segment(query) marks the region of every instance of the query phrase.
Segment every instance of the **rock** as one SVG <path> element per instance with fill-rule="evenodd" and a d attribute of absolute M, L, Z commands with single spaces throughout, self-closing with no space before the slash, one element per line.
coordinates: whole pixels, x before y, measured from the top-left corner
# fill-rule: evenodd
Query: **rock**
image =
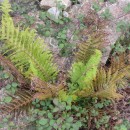
<path fill-rule="evenodd" d="M 40 3 L 40 7 L 44 9 L 48 9 L 52 7 L 56 7 L 58 2 L 59 1 L 61 1 L 62 5 L 66 6 L 65 7 L 65 9 L 71 6 L 71 1 L 70 0 L 56 0 L 58 1 L 54 0 L 42 0 Z"/>
<path fill-rule="evenodd" d="M 56 7 L 51 7 L 53 8 L 48 9 L 47 13 L 48 11 L 48 13 L 47 17 L 56 22 L 58 19 L 60 14 L 60 10 Z"/>
<path fill-rule="evenodd" d="M 68 12 L 64 11 L 63 12 L 63 16 L 68 18 L 69 16 Z"/>
<path fill-rule="evenodd" d="M 38 0 L 9 0 L 12 4 L 15 3 L 19 3 L 26 4 L 32 2 L 36 2 Z M 0 1 L 4 1 L 2 0 L 0 0 Z"/>
<path fill-rule="evenodd" d="M 117 32 L 116 27 L 117 27 L 117 23 L 120 21 L 128 21 L 129 23 L 130 19 L 130 13 L 126 14 L 123 10 L 123 9 L 130 1 L 130 0 L 117 0 L 117 2 L 113 4 L 111 4 L 107 6 L 102 8 L 101 11 L 98 12 L 99 16 L 100 16 L 100 15 L 105 9 L 109 9 L 111 14 L 112 14 L 113 18 L 110 20 L 108 24 L 105 28 L 105 32 L 108 34 L 106 38 L 108 42 L 107 43 L 105 46 L 105 53 L 103 53 L 102 62 L 104 65 L 109 57 L 111 50 L 111 46 L 115 44 L 117 40 L 121 35 L 122 34 L 121 32 Z"/>

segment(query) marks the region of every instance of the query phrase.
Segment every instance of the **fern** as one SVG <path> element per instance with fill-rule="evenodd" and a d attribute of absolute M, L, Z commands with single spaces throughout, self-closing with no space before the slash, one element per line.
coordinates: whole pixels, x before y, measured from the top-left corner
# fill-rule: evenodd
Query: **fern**
<path fill-rule="evenodd" d="M 104 41 L 104 34 L 102 32 L 96 31 L 98 32 L 95 32 L 88 36 L 88 40 L 86 42 L 79 45 L 79 50 L 76 54 L 76 61 L 80 61 L 86 63 L 89 59 L 91 56 L 92 55 L 95 53 L 95 48 L 99 49 L 102 43 L 103 45 Z"/>
<path fill-rule="evenodd" d="M 88 96 L 92 96 L 102 98 L 115 99 L 119 99 L 123 97 L 121 94 L 117 93 L 117 90 L 119 86 L 121 87 L 126 85 L 126 81 L 125 78 L 130 75 L 129 73 L 130 69 L 130 65 L 125 64 L 124 59 L 123 61 L 122 57 L 119 57 L 119 60 L 112 60 L 112 64 L 111 64 L 110 68 L 106 69 L 101 67 L 97 73 L 96 77 L 93 82 L 91 86 L 91 92 L 92 93 L 88 93 L 90 92 L 87 88 L 86 91 L 84 88 L 84 91 L 80 91 L 79 96 L 88 97 Z"/>
<path fill-rule="evenodd" d="M 1 64 L 4 68 L 9 70 L 9 71 L 15 78 L 19 83 L 21 87 L 28 88 L 29 88 L 30 84 L 29 86 L 29 81 L 22 75 L 12 63 L 13 62 L 11 62 L 3 56 L 1 54 L 0 56 L 0 66 Z"/>
<path fill-rule="evenodd" d="M 70 74 L 70 78 L 71 82 L 69 90 L 72 93 L 74 93 L 87 87 L 89 87 L 92 82 L 93 79 L 95 78 L 99 62 L 100 62 L 101 56 L 101 52 L 99 50 L 95 50 L 95 54 L 92 55 L 86 64 L 81 62 L 76 62 L 72 65 L 72 69 L 69 74 Z"/>
<path fill-rule="evenodd" d="M 2 18 L 2 22 L 1 29 L 0 34 L 1 32 L 1 40 L 2 40 L 6 43 L 4 47 L 5 52 L 3 53 L 4 55 L 7 54 L 9 59 L 13 62 L 18 69 L 27 77 L 31 77 L 33 75 L 45 81 L 49 81 L 55 79 L 57 75 L 57 68 L 53 63 L 52 55 L 45 45 L 43 45 L 43 41 L 39 38 L 36 35 L 36 34 L 35 30 L 31 30 L 28 28 L 21 32 L 19 27 L 14 27 L 14 24 L 12 19 L 9 15 L 9 13 L 11 10 L 8 2 L 5 0 L 2 4 L 1 9 L 3 13 Z M 5 6 L 8 5 L 7 7 Z"/>
<path fill-rule="evenodd" d="M 36 91 L 36 92 L 33 97 L 33 99 L 37 99 L 36 98 L 40 100 L 45 100 L 45 99 L 54 97 L 58 95 L 59 91 L 63 89 L 64 87 L 64 85 L 63 84 L 55 85 L 50 84 L 43 81 L 36 77 L 33 77 L 31 81 L 31 86 L 32 90 Z"/>
<path fill-rule="evenodd" d="M 43 41 L 39 38 L 37 36 L 35 30 L 31 30 L 27 28 L 21 31 L 19 27 L 15 27 L 13 21 L 14 20 L 10 17 L 9 13 L 11 10 L 8 0 L 6 0 L 2 3 L 1 10 L 3 12 L 2 17 L 0 33 L 1 34 L 0 39 L 5 43 L 3 47 L 1 48 L 2 52 L 2 54 L 1 56 L 0 54 L 1 63 L 7 66 L 16 78 L 19 82 L 20 82 L 21 86 L 24 81 L 25 77 L 29 80 L 34 83 L 34 81 L 33 77 L 37 77 L 37 82 L 31 86 L 32 85 L 28 85 L 29 87 L 35 85 L 35 89 L 33 89 L 34 95 L 32 95 L 33 93 L 25 88 L 21 89 L 21 91 L 18 91 L 15 96 L 9 95 L 13 97 L 13 101 L 12 101 L 8 104 L 4 104 L 0 106 L 0 110 L 4 113 L 9 113 L 15 110 L 16 110 L 20 109 L 23 105 L 23 107 L 30 103 L 35 98 L 38 93 L 40 93 L 41 97 L 45 99 L 54 96 L 62 86 L 58 84 L 57 88 L 52 85 L 51 86 L 55 88 L 50 88 L 47 84 L 44 84 L 48 81 L 53 80 L 56 78 L 58 72 L 57 68 L 53 62 L 52 55 L 45 45 L 43 45 Z M 44 90 L 38 89 L 42 86 L 38 83 L 42 83 Z M 2 55 L 4 55 L 8 56 L 5 59 Z M 20 75 L 23 74 L 24 76 Z M 19 71 L 16 70 L 18 69 Z M 26 79 L 25 82 L 26 84 Z"/>
<path fill-rule="evenodd" d="M 27 107 L 27 105 L 29 105 L 32 101 L 33 97 L 32 99 L 34 93 L 30 91 L 24 90 L 21 91 L 20 89 L 16 92 L 15 96 L 11 95 L 10 96 L 12 97 L 12 101 L 9 103 L 0 105 L 0 112 L 4 114 L 6 114 L 10 113 L 14 111 L 16 111 L 22 107 L 23 109 L 23 107 Z"/>

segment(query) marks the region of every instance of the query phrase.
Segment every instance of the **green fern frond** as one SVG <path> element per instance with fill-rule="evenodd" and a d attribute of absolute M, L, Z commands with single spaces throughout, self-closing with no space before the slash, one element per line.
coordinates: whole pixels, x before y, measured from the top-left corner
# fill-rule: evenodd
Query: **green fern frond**
<path fill-rule="evenodd" d="M 18 90 L 15 95 L 16 96 L 10 95 L 8 95 L 12 97 L 12 101 L 9 103 L 4 104 L 0 105 L 0 112 L 3 114 L 8 114 L 14 111 L 14 112 L 20 109 L 20 108 L 27 107 L 27 105 L 29 105 L 32 101 L 33 97 L 33 93 L 30 91 L 24 90 L 20 91 L 22 90 Z"/>
<path fill-rule="evenodd" d="M 86 42 L 79 45 L 79 50 L 76 54 L 76 61 L 80 61 L 86 63 L 89 59 L 91 56 L 92 55 L 95 53 L 95 49 L 99 49 L 102 43 L 103 45 L 104 41 L 104 34 L 101 32 L 94 32 L 94 33 L 88 36 L 88 40 Z"/>
<path fill-rule="evenodd" d="M 74 93 L 85 88 L 90 87 L 93 79 L 95 78 L 98 66 L 99 63 L 102 55 L 100 51 L 99 50 L 95 50 L 95 52 L 90 58 L 86 64 L 81 62 L 76 62 L 72 65 L 72 69 L 69 74 L 70 74 L 70 78 L 71 82 L 69 90 L 70 92 Z"/>
<path fill-rule="evenodd" d="M 3 10 L 1 11 L 5 13 L 4 14 L 9 16 L 9 12 L 13 11 L 11 10 L 11 6 L 8 0 L 5 0 L 1 3 L 0 10 Z"/>
<path fill-rule="evenodd" d="M 0 30 L 1 36 L 1 41 L 2 39 L 5 43 L 5 47 L 4 45 L 5 52 L 2 54 L 7 54 L 9 59 L 15 64 L 15 65 L 25 76 L 30 77 L 33 75 L 38 77 L 45 81 L 49 81 L 55 79 L 58 73 L 57 68 L 53 62 L 52 55 L 45 45 L 43 45 L 43 41 L 39 38 L 36 35 L 36 34 L 35 30 L 31 30 L 28 28 L 21 32 L 19 27 L 14 27 L 14 24 L 12 18 L 8 15 L 7 15 L 10 10 L 11 9 L 7 9 L 5 12 L 5 9 L 2 5 L 3 16 L 2 14 L 2 19 L 1 32 Z M 7 1 L 4 3 L 3 3 L 5 6 Z"/>

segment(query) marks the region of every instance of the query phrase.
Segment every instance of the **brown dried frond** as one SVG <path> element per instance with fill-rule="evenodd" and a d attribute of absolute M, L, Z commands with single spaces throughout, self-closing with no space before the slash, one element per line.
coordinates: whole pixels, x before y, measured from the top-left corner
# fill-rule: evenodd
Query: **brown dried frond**
<path fill-rule="evenodd" d="M 122 98 L 123 97 L 122 95 L 117 93 L 116 90 L 117 92 L 117 84 L 118 82 L 122 83 L 122 79 L 124 78 L 125 73 L 122 73 L 122 75 L 119 75 L 119 73 L 117 70 L 116 72 L 112 74 L 112 68 L 110 68 L 106 71 L 104 68 L 100 68 L 100 70 L 99 70 L 95 79 L 93 83 L 94 93 L 91 95 L 94 96 L 101 98 L 118 99 Z"/>
<path fill-rule="evenodd" d="M 89 96 L 97 97 L 102 98 L 115 99 L 119 99 L 123 97 L 121 94 L 117 93 L 117 91 L 119 87 L 123 87 L 127 85 L 126 77 L 129 76 L 130 76 L 130 64 L 126 64 L 125 59 L 126 61 L 125 57 L 126 59 L 125 55 L 122 55 L 117 58 L 119 59 L 114 59 L 114 58 L 112 59 L 111 66 L 109 68 L 101 67 L 98 71 L 96 77 L 93 82 L 91 88 L 91 94 L 88 95 L 89 91 L 87 88 L 80 95 L 88 97 Z"/>
<path fill-rule="evenodd" d="M 33 95 L 34 93 L 30 91 L 24 90 L 19 89 L 14 96 L 13 96 L 9 94 L 8 95 L 12 97 L 12 101 L 11 102 L 6 104 L 2 104 L 0 107 L 0 112 L 2 112 L 4 114 L 8 114 L 14 111 L 14 112 L 20 109 L 20 108 L 27 107 L 28 104 L 30 104 L 33 98 Z"/>
<path fill-rule="evenodd" d="M 104 38 L 104 34 L 102 32 L 98 31 L 96 32 L 95 32 L 88 36 L 88 40 L 87 41 L 83 43 L 78 46 L 78 51 L 75 56 L 76 56 L 76 60 L 79 61 L 85 62 L 86 63 L 92 54 L 94 54 L 95 49 L 100 49 L 102 44 L 104 43 L 105 39 Z"/>
<path fill-rule="evenodd" d="M 117 56 L 112 57 L 110 61 L 113 74 L 116 70 L 122 71 L 123 70 L 129 70 L 130 66 L 129 61 L 130 54 L 123 53 Z M 126 71 L 128 75 L 129 75 L 129 71 Z"/>
<path fill-rule="evenodd" d="M 44 99 L 52 97 L 57 95 L 60 90 L 64 88 L 64 85 L 62 83 L 56 86 L 57 85 L 53 85 L 49 83 L 43 81 L 37 77 L 33 77 L 32 80 L 31 84 L 32 90 L 36 91 L 36 93 L 33 98 L 35 99 L 38 98 L 40 100 L 44 100 Z"/>
<path fill-rule="evenodd" d="M 14 76 L 19 83 L 21 87 L 27 87 L 28 89 L 29 85 L 27 79 L 23 77 L 23 76 L 13 64 L 13 63 L 2 55 L 0 55 L 0 63 L 4 68 L 8 68 L 9 72 Z"/>
<path fill-rule="evenodd" d="M 113 98 L 111 97 L 116 98 L 118 98 L 123 97 L 121 95 L 116 93 L 118 87 L 121 86 L 121 87 L 126 85 L 127 84 L 126 79 L 127 76 L 130 76 L 130 64 L 126 64 L 126 59 L 127 59 L 125 54 L 120 55 L 118 58 L 112 58 L 111 62 L 111 66 L 107 70 L 103 68 L 102 68 L 98 71 L 96 79 L 95 79 L 93 84 L 94 90 L 96 93 L 93 95 L 98 96 L 103 97 L 103 96 L 107 98 L 107 96 Z"/>

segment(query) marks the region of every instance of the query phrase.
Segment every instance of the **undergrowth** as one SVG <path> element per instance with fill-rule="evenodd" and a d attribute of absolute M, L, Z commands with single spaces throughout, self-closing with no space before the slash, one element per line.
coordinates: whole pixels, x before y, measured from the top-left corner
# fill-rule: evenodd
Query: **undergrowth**
<path fill-rule="evenodd" d="M 118 91 L 118 89 L 124 87 L 127 83 L 126 78 L 129 77 L 130 65 L 127 60 L 127 56 L 119 55 L 118 58 L 112 57 L 110 66 L 102 66 L 100 63 L 102 56 L 101 50 L 102 45 L 105 41 L 104 37 L 105 33 L 103 30 L 99 31 L 104 25 L 98 26 L 98 23 L 95 23 L 94 19 L 90 17 L 93 23 L 92 25 L 88 24 L 89 26 L 86 33 L 89 34 L 87 40 L 78 45 L 74 60 L 70 69 L 65 76 L 68 77 L 59 82 L 58 79 L 59 71 L 57 66 L 54 62 L 52 53 L 44 43 L 37 35 L 36 31 L 31 29 L 28 27 L 23 28 L 14 25 L 13 19 L 10 15 L 11 7 L 8 0 L 5 0 L 2 4 L 0 8 L 2 12 L 2 18 L 0 32 L 0 40 L 4 43 L 1 49 L 0 60 L 0 82 L 1 79 L 5 80 L 13 76 L 12 81 L 2 86 L 4 93 L 0 103 L 0 112 L 2 119 L 1 118 L 0 128 L 27 130 L 25 129 L 48 130 L 78 130 L 82 129 L 86 130 L 115 129 L 128 127 L 127 120 L 124 125 L 114 126 L 111 125 L 112 117 L 118 115 L 119 111 L 110 108 L 115 107 L 115 100 L 119 100 L 124 97 Z M 40 19 L 46 20 L 45 26 L 43 29 L 40 24 L 36 30 L 46 36 L 54 35 L 57 39 L 59 41 L 58 45 L 61 50 L 62 57 L 71 53 L 71 47 L 66 39 L 67 28 L 62 28 L 55 36 L 55 30 L 49 28 L 51 20 L 49 20 L 45 12 L 40 12 Z M 63 23 L 69 22 L 69 19 L 65 18 L 61 15 L 61 19 L 58 21 L 53 21 L 61 27 Z M 33 18 L 25 15 L 28 24 L 33 24 Z M 108 10 L 102 16 L 106 19 L 111 17 Z M 84 19 L 82 25 L 87 26 L 87 19 Z M 17 125 L 17 118 L 24 122 Z M 4 73 L 4 69 L 8 69 L 8 74 Z M 58 7 L 62 10 L 62 6 Z M 94 7 L 97 11 L 97 7 Z"/>

